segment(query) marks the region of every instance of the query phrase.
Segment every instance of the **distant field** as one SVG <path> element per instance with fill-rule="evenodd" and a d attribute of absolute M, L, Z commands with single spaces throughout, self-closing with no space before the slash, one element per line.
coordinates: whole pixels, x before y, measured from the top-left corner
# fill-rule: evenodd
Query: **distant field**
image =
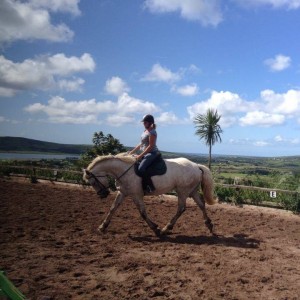
<path fill-rule="evenodd" d="M 238 158 L 234 158 L 225 162 L 216 160 L 213 164 L 212 168 L 216 182 L 233 183 L 249 185 L 265 187 L 286 189 L 291 190 L 300 191 L 300 156 L 298 157 L 266 158 L 248 158 L 246 163 L 244 158 L 242 159 Z"/>

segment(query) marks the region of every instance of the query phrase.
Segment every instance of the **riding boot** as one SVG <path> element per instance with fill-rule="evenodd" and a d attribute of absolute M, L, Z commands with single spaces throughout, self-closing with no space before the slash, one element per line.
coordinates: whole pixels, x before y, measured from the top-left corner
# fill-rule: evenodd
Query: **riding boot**
<path fill-rule="evenodd" d="M 143 176 L 142 179 L 142 183 L 143 189 L 145 193 L 146 195 L 146 193 L 150 193 L 156 190 L 155 189 L 155 188 L 152 181 L 151 177 L 147 176 Z"/>

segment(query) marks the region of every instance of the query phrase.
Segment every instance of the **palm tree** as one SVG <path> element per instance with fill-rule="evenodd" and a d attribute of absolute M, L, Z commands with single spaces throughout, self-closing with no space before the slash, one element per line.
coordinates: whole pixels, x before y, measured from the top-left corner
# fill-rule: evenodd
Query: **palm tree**
<path fill-rule="evenodd" d="M 222 142 L 220 134 L 222 133 L 222 129 L 218 123 L 222 115 L 218 115 L 217 110 L 214 111 L 213 109 L 208 109 L 206 113 L 207 114 L 197 114 L 195 118 L 194 117 L 194 122 L 196 129 L 196 130 L 195 134 L 199 136 L 200 139 L 204 139 L 207 146 L 209 146 L 209 155 L 208 166 L 210 170 L 211 168 L 211 151 L 212 147 L 215 143 L 216 142 Z"/>

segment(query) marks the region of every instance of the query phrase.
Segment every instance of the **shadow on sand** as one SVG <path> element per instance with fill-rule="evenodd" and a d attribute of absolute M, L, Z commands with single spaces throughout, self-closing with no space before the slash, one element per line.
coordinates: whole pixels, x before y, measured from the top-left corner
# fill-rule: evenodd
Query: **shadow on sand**
<path fill-rule="evenodd" d="M 162 243 L 188 244 L 195 245 L 204 245 L 202 244 L 211 245 L 219 245 L 228 247 L 251 248 L 258 248 L 260 244 L 260 240 L 249 238 L 244 234 L 236 234 L 232 236 L 226 237 L 221 235 L 205 236 L 199 235 L 201 236 L 191 236 L 179 235 L 173 236 L 171 235 L 159 237 L 153 236 L 141 236 L 137 237 L 128 235 L 130 239 L 137 242 Z"/>

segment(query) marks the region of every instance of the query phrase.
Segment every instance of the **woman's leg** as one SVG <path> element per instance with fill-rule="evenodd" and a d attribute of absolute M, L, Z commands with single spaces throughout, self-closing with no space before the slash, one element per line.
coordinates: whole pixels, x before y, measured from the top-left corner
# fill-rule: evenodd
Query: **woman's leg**
<path fill-rule="evenodd" d="M 155 188 L 150 177 L 147 174 L 147 169 L 155 159 L 157 156 L 157 154 L 155 153 L 149 153 L 145 155 L 139 166 L 138 170 L 140 174 L 141 177 L 142 175 L 142 179 L 143 189 L 149 192 L 151 192 L 155 190 Z"/>
<path fill-rule="evenodd" d="M 147 153 L 143 158 L 138 168 L 139 171 L 142 176 L 145 174 L 146 170 L 151 164 L 155 159 L 157 156 L 158 155 L 154 152 L 155 153 Z"/>

